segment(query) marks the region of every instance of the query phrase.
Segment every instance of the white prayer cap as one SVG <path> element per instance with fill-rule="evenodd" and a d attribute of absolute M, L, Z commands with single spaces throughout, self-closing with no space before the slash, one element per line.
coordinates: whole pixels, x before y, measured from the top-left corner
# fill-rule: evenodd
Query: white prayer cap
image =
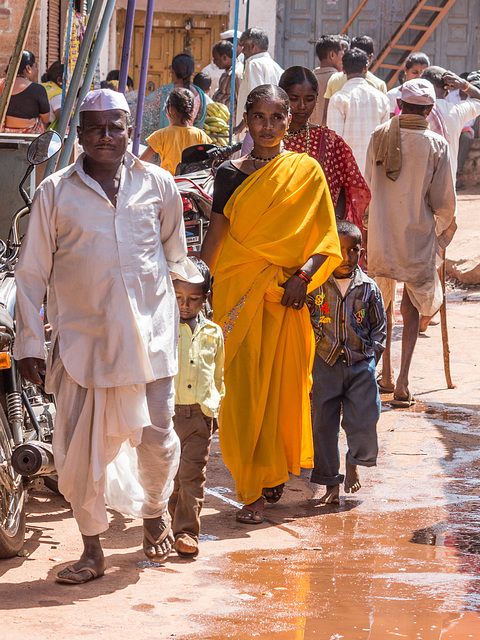
<path fill-rule="evenodd" d="M 231 38 L 234 38 L 235 30 L 231 29 L 220 33 L 220 38 L 224 40 Z M 237 37 L 239 40 L 242 34 L 242 32 L 241 31 L 237 31 Z"/>
<path fill-rule="evenodd" d="M 124 94 L 110 89 L 96 89 L 89 92 L 86 96 L 80 107 L 80 112 L 89 111 L 123 110 L 130 115 L 130 109 L 125 97 Z"/>
<path fill-rule="evenodd" d="M 179 263 L 175 263 L 168 261 L 168 266 L 172 280 L 179 280 L 194 284 L 200 284 L 204 282 L 204 277 L 194 263 L 188 257 Z"/>
<path fill-rule="evenodd" d="M 409 104 L 424 105 L 433 105 L 436 101 L 436 96 L 433 84 L 429 81 L 421 78 L 406 81 L 401 88 L 401 100 Z"/>

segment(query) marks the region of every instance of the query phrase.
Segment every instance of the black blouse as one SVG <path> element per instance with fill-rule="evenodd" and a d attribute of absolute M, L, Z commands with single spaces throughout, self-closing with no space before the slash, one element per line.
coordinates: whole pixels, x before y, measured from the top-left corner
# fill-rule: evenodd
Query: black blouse
<path fill-rule="evenodd" d="M 50 106 L 46 90 L 43 85 L 36 83 L 31 83 L 28 87 L 19 93 L 12 95 L 9 104 L 7 112 L 7 116 L 26 119 L 38 118 L 40 114 L 46 114 L 50 112 Z"/>
<path fill-rule="evenodd" d="M 221 164 L 217 172 L 215 179 L 214 186 L 212 210 L 217 213 L 222 214 L 225 206 L 230 197 L 249 175 L 241 171 L 233 165 L 230 160 Z"/>

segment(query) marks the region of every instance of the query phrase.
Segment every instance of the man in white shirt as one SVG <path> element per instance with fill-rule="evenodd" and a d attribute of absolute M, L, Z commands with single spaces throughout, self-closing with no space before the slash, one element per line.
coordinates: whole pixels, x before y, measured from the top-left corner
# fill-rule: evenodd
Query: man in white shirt
<path fill-rule="evenodd" d="M 377 126 L 387 121 L 389 117 L 389 101 L 385 94 L 370 86 L 365 79 L 368 63 L 368 55 L 360 49 L 352 49 L 344 53 L 342 64 L 347 78 L 346 84 L 331 98 L 328 108 L 327 119 L 327 126 L 335 131 L 351 148 L 361 172 L 364 173 L 365 169 L 366 154 L 371 135 Z"/>
<path fill-rule="evenodd" d="M 447 132 L 450 151 L 450 160 L 453 179 L 455 184 L 457 168 L 459 143 L 460 135 L 465 124 L 480 115 L 480 91 L 477 87 L 453 73 L 437 66 L 431 66 L 424 70 L 421 77 L 433 83 L 436 95 L 436 106 Z M 448 91 L 460 89 L 471 99 L 450 104 L 446 99 Z"/>
<path fill-rule="evenodd" d="M 344 86 L 347 80 L 345 71 L 332 74 L 328 81 L 324 96 L 325 100 L 325 108 L 328 109 L 328 103 L 332 96 Z M 370 67 L 374 58 L 374 46 L 372 38 L 368 36 L 360 36 L 352 39 L 350 46 L 351 49 L 356 48 L 360 49 L 366 53 L 368 57 L 368 62 L 367 67 Z M 386 83 L 368 70 L 365 79 L 373 87 L 386 94 L 387 90 Z"/>
<path fill-rule="evenodd" d="M 104 575 L 105 561 L 98 535 L 108 528 L 105 498 L 107 465 L 115 459 L 123 443 L 130 443 L 135 449 L 138 479 L 144 494 L 136 516 L 144 518 L 144 551 L 148 558 L 164 559 L 171 551 L 172 542 L 167 506 L 179 460 L 179 444 L 173 428 L 174 398 L 173 377 L 177 371 L 176 343 L 178 332 L 178 311 L 169 270 L 185 277 L 190 264 L 186 260 L 186 245 L 181 200 L 172 178 L 166 171 L 140 161 L 126 150 L 131 130 L 127 123 L 128 105 L 123 94 L 106 89 L 91 91 L 82 103 L 78 133 L 84 151 L 77 162 L 45 179 L 35 193 L 29 224 L 16 272 L 17 295 L 16 304 L 17 335 L 14 354 L 22 377 L 41 385 L 40 374 L 46 373 L 46 387 L 57 396 L 57 412 L 53 448 L 60 490 L 71 505 L 85 546 L 79 561 L 58 573 L 57 581 L 79 584 Z M 48 287 L 48 316 L 52 327 L 52 348 L 45 368 L 43 323 L 39 311 Z"/>
<path fill-rule="evenodd" d="M 236 122 L 235 133 L 241 133 L 245 127 L 243 119 L 244 107 L 249 93 L 256 87 L 263 84 L 270 84 L 277 85 L 283 70 L 271 57 L 268 51 L 269 42 L 267 33 L 261 28 L 254 27 L 243 32 L 240 42 L 242 46 L 245 59 L 245 68 L 243 78 L 240 85 L 238 96 L 238 107 L 236 117 Z"/>

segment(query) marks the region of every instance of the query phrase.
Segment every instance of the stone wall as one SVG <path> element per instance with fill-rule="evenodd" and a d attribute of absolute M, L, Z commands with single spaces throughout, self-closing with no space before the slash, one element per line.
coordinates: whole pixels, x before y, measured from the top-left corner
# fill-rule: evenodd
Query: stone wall
<path fill-rule="evenodd" d="M 461 176 L 461 182 L 469 186 L 480 185 L 480 138 L 475 138 L 471 148 Z"/>
<path fill-rule="evenodd" d="M 4 77 L 4 70 L 14 49 L 17 36 L 25 9 L 26 0 L 0 0 L 0 77 Z M 33 52 L 36 57 L 40 59 L 40 26 L 41 0 L 36 3 L 37 5 L 28 37 L 25 48 Z"/>

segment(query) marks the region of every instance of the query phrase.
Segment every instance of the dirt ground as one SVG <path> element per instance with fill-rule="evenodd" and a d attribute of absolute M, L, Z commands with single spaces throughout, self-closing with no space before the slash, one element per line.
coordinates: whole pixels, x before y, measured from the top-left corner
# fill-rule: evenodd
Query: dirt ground
<path fill-rule="evenodd" d="M 79 557 L 81 542 L 67 503 L 48 490 L 30 491 L 25 555 L 0 562 L 0 609 L 4 611 L 0 637 L 16 640 L 34 637 L 46 640 L 93 638 L 112 640 L 162 640 L 168 638 L 199 640 L 263 638 L 270 640 L 380 640 L 403 638 L 411 640 L 480 640 L 480 389 L 478 384 L 480 361 L 480 288 L 450 288 L 448 302 L 452 373 L 456 388 L 448 391 L 443 372 L 440 326 L 431 327 L 419 339 L 413 363 L 411 387 L 418 401 L 411 409 L 392 410 L 385 395 L 379 429 L 380 456 L 377 468 L 362 471 L 362 490 L 353 496 L 342 496 L 340 506 L 320 506 L 308 501 L 311 494 L 308 471 L 289 481 L 282 501 L 266 508 L 267 520 L 257 528 L 235 523 L 236 499 L 232 480 L 222 461 L 217 440 L 213 443 L 207 478 L 208 492 L 202 516 L 201 554 L 195 562 L 172 555 L 161 566 L 146 560 L 141 550 L 141 523 L 112 512 L 110 529 L 103 537 L 108 569 L 104 578 L 82 585 L 61 585 L 53 582 L 58 567 Z M 472 226 L 472 244 L 476 245 L 479 199 L 464 191 L 459 198 L 459 224 Z M 398 367 L 402 326 L 397 326 L 394 335 L 394 361 Z"/>

